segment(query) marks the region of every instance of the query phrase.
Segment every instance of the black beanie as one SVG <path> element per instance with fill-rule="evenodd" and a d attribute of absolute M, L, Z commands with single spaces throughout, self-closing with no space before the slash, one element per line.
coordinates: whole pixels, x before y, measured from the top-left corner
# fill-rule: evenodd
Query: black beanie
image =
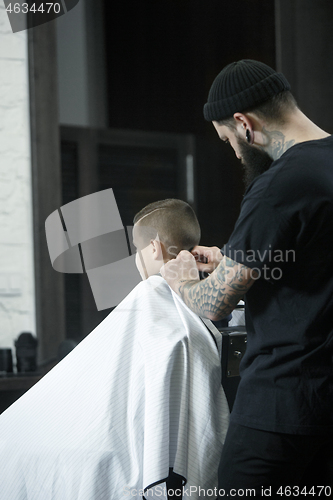
<path fill-rule="evenodd" d="M 210 89 L 207 102 L 204 107 L 204 116 L 207 121 L 220 121 L 232 117 L 234 113 L 240 112 L 263 103 L 282 91 L 291 89 L 287 80 L 283 74 L 277 72 L 265 64 L 254 60 L 245 59 L 227 65 L 218 75 L 215 79 Z"/>

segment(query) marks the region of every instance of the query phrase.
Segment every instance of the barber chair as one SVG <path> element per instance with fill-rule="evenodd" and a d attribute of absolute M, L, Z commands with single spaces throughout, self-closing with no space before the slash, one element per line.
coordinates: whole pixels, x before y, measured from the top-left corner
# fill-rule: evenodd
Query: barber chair
<path fill-rule="evenodd" d="M 232 410 L 238 387 L 240 381 L 239 368 L 240 362 L 246 350 L 247 337 L 246 326 L 234 326 L 230 327 L 226 327 L 218 328 L 222 336 L 222 385 L 224 389 L 229 406 L 230 412 Z"/>
<path fill-rule="evenodd" d="M 222 385 L 228 402 L 230 413 L 232 410 L 240 380 L 239 371 L 239 365 L 245 353 L 247 338 L 246 327 L 242 325 L 245 323 L 244 316 L 244 303 L 239 303 L 232 314 L 224 319 L 213 323 L 222 335 Z"/>
<path fill-rule="evenodd" d="M 240 380 L 240 372 L 239 370 L 240 362 L 244 355 L 246 349 L 247 337 L 246 327 L 242 325 L 245 323 L 244 316 L 244 304 L 241 303 L 236 306 L 234 313 L 223 320 L 215 322 L 214 323 L 222 336 L 222 385 L 224 389 L 230 410 L 231 413 Z M 234 323 L 231 327 L 230 324 Z"/>

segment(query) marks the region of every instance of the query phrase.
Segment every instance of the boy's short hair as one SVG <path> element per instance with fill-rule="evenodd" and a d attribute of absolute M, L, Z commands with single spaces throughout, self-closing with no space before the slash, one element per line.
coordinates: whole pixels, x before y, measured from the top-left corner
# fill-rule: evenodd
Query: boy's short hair
<path fill-rule="evenodd" d="M 195 214 L 191 206 L 187 203 L 178 199 L 166 199 L 151 203 L 145 207 L 135 215 L 133 222 L 140 228 L 140 238 L 144 240 L 144 244 L 148 245 L 151 239 L 156 239 L 157 235 L 170 256 L 175 256 L 182 250 L 190 250 L 195 246 L 199 244 L 201 233 L 199 223 Z"/>

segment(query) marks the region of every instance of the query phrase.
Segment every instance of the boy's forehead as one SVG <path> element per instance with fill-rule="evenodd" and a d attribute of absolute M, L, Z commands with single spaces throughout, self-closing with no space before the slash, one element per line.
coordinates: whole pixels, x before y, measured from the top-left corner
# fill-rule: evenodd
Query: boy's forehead
<path fill-rule="evenodd" d="M 136 223 L 135 223 L 133 227 L 133 239 L 135 238 L 139 238 L 143 236 L 145 232 L 146 228 L 145 226 L 141 226 L 140 224 Z"/>
<path fill-rule="evenodd" d="M 133 244 L 138 247 L 143 244 L 147 245 L 147 241 L 149 242 L 150 239 L 154 239 L 158 238 L 158 234 L 157 234 L 155 229 L 152 227 L 145 225 L 141 225 L 137 223 L 133 225 L 133 231 L 132 235 L 133 239 Z"/>
<path fill-rule="evenodd" d="M 136 222 L 133 227 L 132 238 L 133 236 L 133 241 L 134 245 L 139 246 L 140 242 L 142 242 L 143 237 L 144 239 L 145 233 L 147 228 L 142 228 L 139 223 L 138 225 Z"/>
<path fill-rule="evenodd" d="M 138 238 L 139 238 L 139 234 L 140 234 L 139 228 L 137 224 L 134 224 L 132 234 L 133 242 L 135 245 Z"/>

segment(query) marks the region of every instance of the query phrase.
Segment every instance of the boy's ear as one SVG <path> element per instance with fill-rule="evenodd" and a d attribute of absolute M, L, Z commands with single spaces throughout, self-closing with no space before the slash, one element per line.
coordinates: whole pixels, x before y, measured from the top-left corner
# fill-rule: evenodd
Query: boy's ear
<path fill-rule="evenodd" d="M 157 238 L 158 239 L 151 240 L 152 250 L 152 256 L 154 260 L 158 260 L 162 258 L 163 260 L 163 254 L 162 245 L 159 239 Z"/>

